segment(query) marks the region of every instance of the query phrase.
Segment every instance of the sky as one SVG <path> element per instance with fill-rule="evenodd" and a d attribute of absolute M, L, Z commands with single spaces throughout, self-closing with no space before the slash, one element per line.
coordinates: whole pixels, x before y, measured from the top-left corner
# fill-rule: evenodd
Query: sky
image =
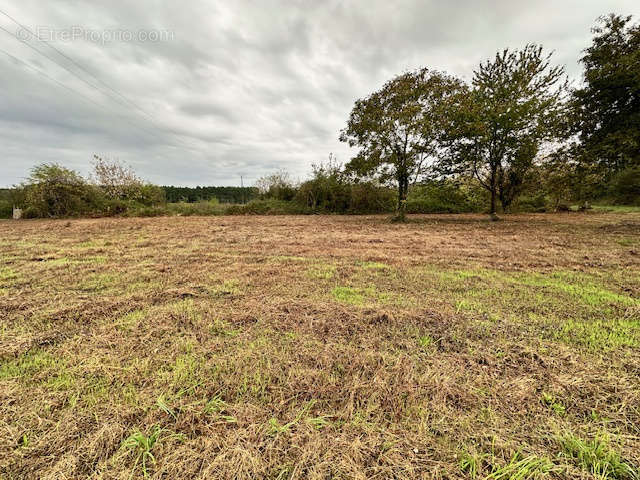
<path fill-rule="evenodd" d="M 22 182 L 35 164 L 55 162 L 88 175 L 93 154 L 127 163 L 145 180 L 162 185 L 241 185 L 252 185 L 259 177 L 285 168 L 295 180 L 306 180 L 313 164 L 324 162 L 332 152 L 340 162 L 347 162 L 356 152 L 338 140 L 355 100 L 373 92 L 394 75 L 421 67 L 444 71 L 470 81 L 475 66 L 505 47 L 520 48 L 533 41 L 554 52 L 553 61 L 566 67 L 567 75 L 576 85 L 581 81 L 580 54 L 589 43 L 596 18 L 612 12 L 640 17 L 640 3 L 635 0 L 568 0 L 564 1 L 476 0 L 439 1 L 399 0 L 288 0 L 257 0 L 165 2 L 161 0 L 116 0 L 93 2 L 74 0 L 0 0 L 0 187 Z"/>

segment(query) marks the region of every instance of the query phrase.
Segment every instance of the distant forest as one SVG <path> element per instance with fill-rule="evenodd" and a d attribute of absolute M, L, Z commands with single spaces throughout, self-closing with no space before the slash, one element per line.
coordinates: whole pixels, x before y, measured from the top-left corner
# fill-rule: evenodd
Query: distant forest
<path fill-rule="evenodd" d="M 182 202 L 192 203 L 216 199 L 221 203 L 239 204 L 246 203 L 259 197 L 259 190 L 255 187 L 219 187 L 205 186 L 189 187 L 161 186 L 165 193 L 166 201 L 171 203 Z"/>

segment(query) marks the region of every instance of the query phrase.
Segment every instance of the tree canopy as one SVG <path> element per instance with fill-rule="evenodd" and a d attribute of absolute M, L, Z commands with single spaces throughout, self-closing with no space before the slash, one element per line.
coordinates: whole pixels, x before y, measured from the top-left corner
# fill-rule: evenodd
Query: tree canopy
<path fill-rule="evenodd" d="M 400 75 L 387 82 L 381 89 L 356 102 L 345 129 L 341 131 L 340 140 L 360 149 L 358 155 L 345 165 L 347 172 L 360 176 L 378 177 L 382 182 L 394 182 L 398 189 L 398 218 L 404 218 L 409 183 L 414 182 L 426 173 L 429 159 L 434 157 L 439 149 L 439 140 L 443 126 L 443 116 L 447 100 L 455 95 L 462 87 L 462 83 L 451 76 L 425 68 Z"/>
<path fill-rule="evenodd" d="M 584 162 L 595 167 L 603 173 L 606 182 L 623 169 L 640 166 L 640 25 L 631 23 L 631 18 L 612 14 L 606 17 L 601 17 L 598 24 L 593 30 L 594 35 L 591 45 L 585 50 L 581 61 L 584 66 L 584 86 L 574 92 L 577 105 L 577 129 L 579 133 L 582 147 L 580 154 Z"/>
<path fill-rule="evenodd" d="M 544 54 L 541 46 L 531 44 L 520 50 L 504 50 L 497 53 L 494 59 L 482 63 L 474 73 L 471 88 L 458 96 L 458 101 L 452 103 L 453 111 L 448 115 L 451 120 L 445 134 L 448 153 L 440 162 L 440 171 L 446 174 L 471 173 L 491 195 L 490 211 L 495 217 L 497 199 L 501 202 L 504 210 L 508 209 L 521 190 L 542 147 L 562 138 L 566 132 L 566 98 L 568 90 L 563 67 L 551 65 L 551 54 Z"/>

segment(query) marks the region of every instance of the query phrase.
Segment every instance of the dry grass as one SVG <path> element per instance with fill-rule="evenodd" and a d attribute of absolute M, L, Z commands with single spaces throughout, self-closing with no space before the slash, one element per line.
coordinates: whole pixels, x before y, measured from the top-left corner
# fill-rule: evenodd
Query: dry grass
<path fill-rule="evenodd" d="M 640 214 L 514 216 L 495 224 L 477 216 L 423 216 L 406 225 L 391 224 L 383 217 L 231 217 L 0 222 L 0 478 L 233 478 L 310 479 L 423 478 L 635 478 L 640 462 Z"/>

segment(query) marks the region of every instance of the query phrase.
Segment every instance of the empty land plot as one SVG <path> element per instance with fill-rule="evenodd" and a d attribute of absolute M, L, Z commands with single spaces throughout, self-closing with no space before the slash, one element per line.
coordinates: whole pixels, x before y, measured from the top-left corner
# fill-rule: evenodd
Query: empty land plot
<path fill-rule="evenodd" d="M 640 214 L 515 215 L 493 224 L 478 216 L 421 216 L 406 224 L 390 224 L 385 217 L 229 217 L 0 222 L 0 478 L 315 478 L 637 478 L 640 461 Z"/>

